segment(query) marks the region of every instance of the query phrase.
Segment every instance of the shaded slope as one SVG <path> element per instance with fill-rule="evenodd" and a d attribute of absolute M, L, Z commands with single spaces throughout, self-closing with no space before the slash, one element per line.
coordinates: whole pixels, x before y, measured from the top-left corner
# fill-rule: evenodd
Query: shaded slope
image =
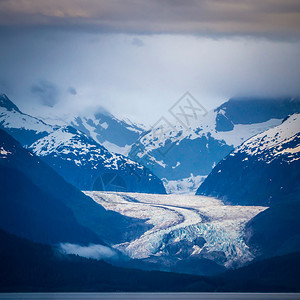
<path fill-rule="evenodd" d="M 234 204 L 251 205 L 271 205 L 275 203 L 277 199 L 283 201 L 286 194 L 295 191 L 300 184 L 300 114 L 294 114 L 278 126 L 253 137 L 237 148 L 217 165 L 201 185 L 196 194 L 201 195 L 214 196 Z"/>
<path fill-rule="evenodd" d="M 299 217 L 300 205 L 300 190 L 287 194 L 276 199 L 276 203 L 274 204 L 268 209 L 258 215 L 249 222 L 246 227 L 246 241 L 254 254 L 261 257 L 269 257 L 286 254 L 297 251 L 300 251 L 300 221 Z"/>
<path fill-rule="evenodd" d="M 16 170 L 27 178 L 32 184 L 49 197 L 58 200 L 71 210 L 75 218 L 80 225 L 88 228 L 95 233 L 101 238 L 107 241 L 124 241 L 124 228 L 127 228 L 129 224 L 139 226 L 140 221 L 124 217 L 116 213 L 107 211 L 100 205 L 96 203 L 62 178 L 50 167 L 29 151 L 23 148 L 19 143 L 6 133 L 0 130 L 0 165 L 4 168 L 11 168 Z M 16 206 L 16 211 L 19 209 Z"/>
<path fill-rule="evenodd" d="M 22 236 L 34 241 L 51 244 L 63 242 L 80 243 L 102 243 L 100 239 L 97 235 L 86 228 L 78 224 L 71 210 L 67 207 L 58 199 L 42 191 L 25 176 L 16 169 L 0 166 L 0 188 L 1 192 L 0 203 L 1 207 L 0 212 L 0 228 L 12 233 Z"/>
<path fill-rule="evenodd" d="M 299 271 L 300 265 L 300 252 L 296 252 L 288 255 L 276 257 L 273 258 L 255 262 L 245 267 L 232 271 L 228 271 L 221 276 L 221 279 L 214 283 L 218 286 L 218 291 L 231 292 L 262 292 L 285 293 L 283 292 L 292 293 L 290 292 L 299 293 L 300 291 L 300 275 Z"/>

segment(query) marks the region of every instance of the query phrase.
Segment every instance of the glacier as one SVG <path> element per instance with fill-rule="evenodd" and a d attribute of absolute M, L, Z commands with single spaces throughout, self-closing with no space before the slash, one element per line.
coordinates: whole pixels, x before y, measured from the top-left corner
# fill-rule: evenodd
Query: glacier
<path fill-rule="evenodd" d="M 203 258 L 210 259 L 228 268 L 234 268 L 245 264 L 254 258 L 244 240 L 244 232 L 245 224 L 255 216 L 267 208 L 260 206 L 234 206 L 226 205 L 220 200 L 210 197 L 190 195 L 165 195 L 137 193 L 86 191 L 84 193 L 108 210 L 114 211 L 126 216 L 145 220 L 150 225 L 144 233 L 131 241 L 111 246 L 133 259 L 144 260 L 148 259 L 161 261 L 165 264 L 171 264 L 179 260 L 184 260 L 192 258 Z"/>

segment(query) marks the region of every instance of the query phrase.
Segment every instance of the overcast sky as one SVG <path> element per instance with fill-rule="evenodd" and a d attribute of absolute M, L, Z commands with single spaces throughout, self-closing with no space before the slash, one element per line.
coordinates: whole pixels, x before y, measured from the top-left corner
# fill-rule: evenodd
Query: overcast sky
<path fill-rule="evenodd" d="M 170 106 L 188 90 L 208 109 L 213 108 L 232 96 L 241 95 L 267 96 L 300 95 L 300 0 L 209 0 L 204 1 L 182 0 L 126 0 L 0 0 L 0 91 L 7 93 L 12 100 L 27 112 L 37 111 L 42 108 L 55 112 L 94 110 L 100 105 L 120 117 L 128 117 L 138 122 L 154 123 L 161 115 L 165 114 Z"/>

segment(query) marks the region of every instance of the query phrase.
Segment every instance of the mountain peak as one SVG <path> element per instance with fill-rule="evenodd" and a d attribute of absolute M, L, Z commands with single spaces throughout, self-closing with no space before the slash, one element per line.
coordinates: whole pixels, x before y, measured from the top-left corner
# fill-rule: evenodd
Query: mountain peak
<path fill-rule="evenodd" d="M 0 94 L 0 107 L 3 107 L 10 111 L 14 110 L 20 112 L 19 108 L 4 94 Z"/>

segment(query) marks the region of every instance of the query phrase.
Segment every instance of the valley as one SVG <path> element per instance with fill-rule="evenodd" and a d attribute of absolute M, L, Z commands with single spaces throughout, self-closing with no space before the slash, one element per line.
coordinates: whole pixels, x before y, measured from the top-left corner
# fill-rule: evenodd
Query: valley
<path fill-rule="evenodd" d="M 166 173 L 160 173 L 156 167 L 148 169 L 143 157 L 151 155 L 164 148 L 162 141 L 153 140 L 139 149 L 145 154 L 137 157 L 125 156 L 105 148 L 106 141 L 112 141 L 111 137 L 126 137 L 126 141 L 118 146 L 130 145 L 133 141 L 127 138 L 128 126 L 109 115 L 95 115 L 95 125 L 105 140 L 100 144 L 95 135 L 75 126 L 47 124 L 42 120 L 24 113 L 5 95 L 0 95 L 0 187 L 2 191 L 0 227 L 5 254 L 0 257 L 10 273 L 11 261 L 17 267 L 12 272 L 12 279 L 19 273 L 20 260 L 14 258 L 24 257 L 31 265 L 35 260 L 35 254 L 27 255 L 26 249 L 40 249 L 39 243 L 47 245 L 40 258 L 41 272 L 51 272 L 53 258 L 57 263 L 53 275 L 49 276 L 48 285 L 55 281 L 57 271 L 66 266 L 77 269 L 76 265 L 79 261 L 86 270 L 87 284 L 93 278 L 102 278 L 100 286 L 92 280 L 92 288 L 107 290 L 106 281 L 107 272 L 135 269 L 132 275 L 136 278 L 144 274 L 151 277 L 140 290 L 146 290 L 152 283 L 154 273 L 145 271 L 166 271 L 162 277 L 177 278 L 175 273 L 202 276 L 199 284 L 187 288 L 199 291 L 218 290 L 222 286 L 231 291 L 262 290 L 273 291 L 284 281 L 289 290 L 296 290 L 297 283 L 288 279 L 298 278 L 297 259 L 300 247 L 298 214 L 299 208 L 299 113 L 289 114 L 300 110 L 298 99 L 269 100 L 263 101 L 230 100 L 215 110 L 210 112 L 193 128 L 196 135 L 186 135 L 192 128 L 175 137 L 169 132 L 172 147 L 160 165 Z M 125 290 L 118 274 L 116 288 L 110 278 L 108 283 L 112 290 Z M 243 287 L 245 282 L 261 273 L 252 287 Z M 261 105 L 268 107 L 258 119 L 255 112 Z M 20 249 L 11 255 L 15 243 L 25 245 L 26 250 Z M 116 124 L 124 126 L 125 131 L 118 129 L 118 136 L 112 131 Z M 241 102 L 245 108 L 243 120 L 239 116 Z M 146 131 L 140 135 L 140 141 L 148 138 L 150 134 Z M 239 281 L 240 285 L 232 284 L 226 275 Z M 66 270 L 64 276 L 68 277 L 75 272 Z M 275 278 L 280 278 L 280 283 L 272 285 Z M 171 287 L 177 291 L 178 285 L 172 283 Z M 264 280 L 268 274 L 271 285 Z M 289 270 L 282 272 L 286 265 L 290 265 Z M 36 271 L 34 281 L 41 276 Z M 101 268 L 108 263 L 107 270 Z M 282 107 L 286 107 L 283 117 Z M 168 285 L 162 291 L 168 291 Z"/>
<path fill-rule="evenodd" d="M 295 292 L 300 300 L 300 48 L 300 0 L 237 0 L 185 1 L 55 0 L 49 1 L 27 0 L 0 0 L 0 189 L 0 299 L 15 298 L 68 298 L 155 299 L 244 299 L 248 298 L 287 299 Z"/>

